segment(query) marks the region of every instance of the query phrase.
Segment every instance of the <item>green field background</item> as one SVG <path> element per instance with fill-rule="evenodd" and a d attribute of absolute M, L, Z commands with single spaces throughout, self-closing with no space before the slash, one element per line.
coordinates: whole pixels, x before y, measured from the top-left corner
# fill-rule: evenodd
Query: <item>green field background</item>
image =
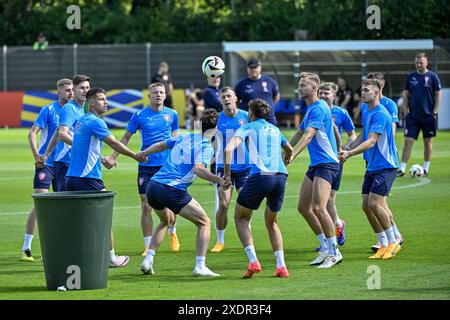
<path fill-rule="evenodd" d="M 27 216 L 32 204 L 34 164 L 27 140 L 28 129 L 0 129 L 0 299 L 146 299 L 150 300 L 195 299 L 266 299 L 270 300 L 307 299 L 450 299 L 450 132 L 440 132 L 433 144 L 434 149 L 429 178 L 414 179 L 405 176 L 396 180 L 388 201 L 405 241 L 402 251 L 394 259 L 386 261 L 369 260 L 370 247 L 376 240 L 361 208 L 361 186 L 364 173 L 364 164 L 361 157 L 352 158 L 346 163 L 340 192 L 337 196 L 338 211 L 347 223 L 347 241 L 341 249 L 344 258 L 343 263 L 329 270 L 321 270 L 307 265 L 315 257 L 314 248 L 318 245 L 315 236 L 297 210 L 298 191 L 309 161 L 307 151 L 290 166 L 285 201 L 279 217 L 279 225 L 284 237 L 285 258 L 291 276 L 285 279 L 274 278 L 275 261 L 263 220 L 263 206 L 255 212 L 252 224 L 255 246 L 263 271 L 252 279 L 244 280 L 240 278 L 247 265 L 247 258 L 236 234 L 233 218 L 235 199 L 234 194 L 229 214 L 229 223 L 226 233 L 225 252 L 207 255 L 207 265 L 222 277 L 211 279 L 199 279 L 192 276 L 195 260 L 195 239 L 196 227 L 182 218 L 178 218 L 177 231 L 181 245 L 180 253 L 172 253 L 165 238 L 155 257 L 155 276 L 144 276 L 139 269 L 142 260 L 143 240 L 140 228 L 140 206 L 136 183 L 137 163 L 121 155 L 118 168 L 102 172 L 107 189 L 116 191 L 113 225 L 117 253 L 130 255 L 131 261 L 127 268 L 109 269 L 108 289 L 87 291 L 51 292 L 46 290 L 43 265 L 40 261 L 39 235 L 35 235 L 32 250 L 37 262 L 29 263 L 19 261 Z M 214 188 L 205 181 L 198 179 L 188 191 L 202 204 L 212 221 L 214 217 Z M 368 290 L 369 266 L 379 266 L 381 274 L 381 290 Z M 423 163 L 423 145 L 420 139 L 415 146 L 408 167 L 415 163 Z M 140 146 L 140 137 L 136 134 L 129 146 L 136 151 Z M 397 133 L 397 146 L 401 151 L 403 143 L 402 132 Z M 212 229 L 210 248 L 214 245 L 217 236 Z M 115 137 L 120 138 L 123 130 L 114 130 Z M 109 149 L 106 145 L 102 153 L 107 156 Z M 294 131 L 285 131 L 286 136 L 291 137 Z"/>

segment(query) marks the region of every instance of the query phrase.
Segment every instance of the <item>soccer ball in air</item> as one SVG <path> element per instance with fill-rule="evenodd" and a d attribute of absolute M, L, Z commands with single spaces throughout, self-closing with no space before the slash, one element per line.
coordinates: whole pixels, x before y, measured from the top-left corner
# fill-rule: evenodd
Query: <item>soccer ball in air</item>
<path fill-rule="evenodd" d="M 424 170 L 422 166 L 418 164 L 413 164 L 415 165 L 412 165 L 409 171 L 410 176 L 413 177 L 419 177 L 423 176 L 424 172 Z"/>
<path fill-rule="evenodd" d="M 217 56 L 209 56 L 203 61 L 202 66 L 202 71 L 205 76 L 209 78 L 216 78 L 221 76 L 225 70 L 225 64 L 221 58 Z"/>

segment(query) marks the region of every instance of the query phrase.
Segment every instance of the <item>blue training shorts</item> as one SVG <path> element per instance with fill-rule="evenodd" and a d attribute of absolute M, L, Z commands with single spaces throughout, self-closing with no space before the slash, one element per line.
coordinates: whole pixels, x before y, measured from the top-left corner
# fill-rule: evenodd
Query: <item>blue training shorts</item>
<path fill-rule="evenodd" d="M 364 181 L 362 187 L 362 194 L 366 194 L 373 193 L 383 196 L 389 195 L 390 190 L 394 181 L 396 177 L 397 172 L 397 168 L 391 168 L 393 169 L 388 169 L 377 171 L 370 172 L 366 171 L 364 178 Z"/>
<path fill-rule="evenodd" d="M 57 191 L 57 186 L 56 179 L 54 171 L 54 168 L 49 166 L 45 166 L 42 168 L 35 168 L 35 172 L 34 181 L 33 183 L 34 189 L 44 189 L 49 190 L 51 185 L 54 192 Z"/>
<path fill-rule="evenodd" d="M 162 210 L 166 208 L 170 209 L 173 213 L 178 214 L 184 206 L 185 206 L 192 200 L 192 196 L 187 193 L 189 192 L 182 190 L 150 180 L 147 186 L 146 195 L 148 203 L 151 207 L 157 210 Z"/>

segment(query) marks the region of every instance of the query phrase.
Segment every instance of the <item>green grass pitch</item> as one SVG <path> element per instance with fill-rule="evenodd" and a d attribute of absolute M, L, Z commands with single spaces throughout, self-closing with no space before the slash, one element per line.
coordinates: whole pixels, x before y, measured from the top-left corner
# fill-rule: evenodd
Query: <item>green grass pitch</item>
<path fill-rule="evenodd" d="M 285 259 L 291 275 L 287 279 L 274 278 L 275 260 L 263 222 L 263 206 L 255 212 L 252 224 L 255 246 L 264 271 L 248 281 L 240 278 L 247 264 L 247 259 L 236 233 L 233 219 L 235 194 L 230 208 L 225 251 L 218 254 L 207 253 L 207 265 L 222 276 L 214 279 L 202 279 L 191 277 L 195 261 L 195 241 L 196 227 L 185 219 L 179 217 L 177 229 L 181 245 L 180 252 L 175 254 L 170 251 L 167 236 L 155 258 L 155 276 L 144 276 L 139 269 L 142 259 L 143 241 L 140 228 L 140 210 L 136 184 L 137 164 L 121 155 L 119 168 L 104 172 L 104 182 L 108 189 L 116 191 L 113 225 L 117 253 L 130 255 L 131 261 L 127 268 L 109 270 L 108 289 L 87 291 L 51 292 L 46 290 L 43 266 L 39 261 L 40 253 L 39 236 L 35 235 L 32 250 L 37 262 L 29 263 L 19 261 L 27 215 L 32 206 L 33 160 L 28 146 L 26 129 L 1 129 L 0 134 L 0 299 L 167 299 L 281 299 L 450 299 L 450 182 L 450 132 L 440 132 L 434 142 L 434 151 L 429 178 L 413 179 L 406 176 L 396 180 L 388 201 L 405 240 L 403 250 L 391 261 L 369 261 L 370 247 L 376 240 L 362 210 L 360 189 L 364 172 L 362 157 L 351 158 L 346 164 L 340 192 L 337 197 L 338 212 L 347 222 L 347 242 L 341 249 L 344 259 L 343 263 L 328 270 L 321 270 L 307 265 L 315 256 L 313 249 L 318 245 L 314 235 L 296 209 L 299 188 L 308 164 L 308 156 L 306 152 L 288 167 L 289 175 L 284 204 L 279 217 L 279 224 L 284 240 Z M 206 182 L 198 178 L 189 191 L 203 206 L 212 220 L 214 216 L 214 189 Z M 368 269 L 371 265 L 379 266 L 381 274 L 381 289 L 369 290 L 367 284 L 369 276 Z M 423 146 L 420 139 L 415 145 L 408 167 L 416 162 L 422 164 Z M 137 134 L 129 144 L 135 151 L 141 144 Z M 397 136 L 397 146 L 401 150 L 403 143 L 402 131 Z M 210 247 L 215 243 L 216 235 L 213 228 Z M 120 138 L 123 130 L 114 130 L 116 137 Z M 285 131 L 289 138 L 294 131 Z M 105 145 L 103 154 L 110 152 Z M 158 221 L 154 214 L 154 223 Z"/>

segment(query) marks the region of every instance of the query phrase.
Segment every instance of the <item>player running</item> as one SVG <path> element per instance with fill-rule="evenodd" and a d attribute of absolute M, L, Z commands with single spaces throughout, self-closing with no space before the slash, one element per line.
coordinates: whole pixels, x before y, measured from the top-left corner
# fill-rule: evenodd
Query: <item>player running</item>
<path fill-rule="evenodd" d="M 29 144 L 35 160 L 34 193 L 48 193 L 51 185 L 54 192 L 58 190 L 57 182 L 54 171 L 54 162 L 55 152 L 51 153 L 45 164 L 42 163 L 40 158 L 44 153 L 59 123 L 59 114 L 62 107 L 73 98 L 73 84 L 71 79 L 61 79 L 57 81 L 57 87 L 58 101 L 43 107 L 29 132 L 28 137 Z M 36 211 L 34 207 L 28 215 L 24 240 L 21 256 L 21 261 L 34 261 L 31 251 L 31 246 L 36 227 Z M 36 136 L 41 130 L 39 150 L 36 145 Z"/>
<path fill-rule="evenodd" d="M 231 182 L 232 172 L 231 160 L 235 150 L 241 147 L 248 138 L 249 151 L 251 167 L 249 176 L 237 199 L 235 211 L 235 221 L 238 234 L 249 260 L 247 269 L 243 275 L 244 278 L 249 278 L 262 270 L 261 265 L 256 255 L 250 224 L 253 210 L 257 210 L 263 200 L 267 199 L 264 217 L 270 240 L 276 259 L 275 277 L 288 277 L 289 273 L 284 260 L 283 240 L 282 235 L 277 223 L 278 214 L 281 209 L 284 198 L 286 181 L 288 174 L 282 158 L 282 150 L 284 150 L 286 159 L 291 158 L 292 148 L 286 139 L 278 128 L 265 120 L 270 114 L 270 105 L 261 99 L 254 99 L 249 102 L 248 123 L 237 130 L 235 135 L 226 147 L 224 155 L 224 174 L 227 181 Z"/>
<path fill-rule="evenodd" d="M 224 190 L 219 184 L 217 187 L 219 202 L 218 210 L 216 212 L 216 222 L 217 242 L 210 252 L 221 252 L 224 248 L 224 242 L 225 230 L 227 226 L 228 220 L 227 214 L 232 195 L 233 185 L 238 193 L 239 193 L 244 185 L 249 174 L 248 154 L 246 149 L 245 144 L 241 144 L 238 149 L 234 151 L 231 167 L 231 188 Z M 223 151 L 231 139 L 235 134 L 236 130 L 240 128 L 248 122 L 248 116 L 247 112 L 237 108 L 237 98 L 233 88 L 229 87 L 223 87 L 220 92 L 220 96 L 223 110 L 219 115 L 217 126 L 217 144 L 216 148 L 217 152 L 216 158 L 217 168 L 217 175 L 224 177 L 224 172 Z"/>
<path fill-rule="evenodd" d="M 393 257 L 400 251 L 401 247 L 400 243 L 396 240 L 388 211 L 386 210 L 387 204 L 386 200 L 392 185 L 395 179 L 398 167 L 398 158 L 392 126 L 392 118 L 385 108 L 381 105 L 379 100 L 381 89 L 380 83 L 376 80 L 365 80 L 362 84 L 362 100 L 368 105 L 368 111 L 365 117 L 363 127 L 363 136 L 362 143 L 357 145 L 353 144 L 353 149 L 349 151 L 342 151 L 339 157 L 340 160 L 344 162 L 350 157 L 364 152 L 367 163 L 362 190 L 363 200 L 363 209 L 381 245 L 375 254 L 369 257 L 371 259 L 389 259 Z"/>

